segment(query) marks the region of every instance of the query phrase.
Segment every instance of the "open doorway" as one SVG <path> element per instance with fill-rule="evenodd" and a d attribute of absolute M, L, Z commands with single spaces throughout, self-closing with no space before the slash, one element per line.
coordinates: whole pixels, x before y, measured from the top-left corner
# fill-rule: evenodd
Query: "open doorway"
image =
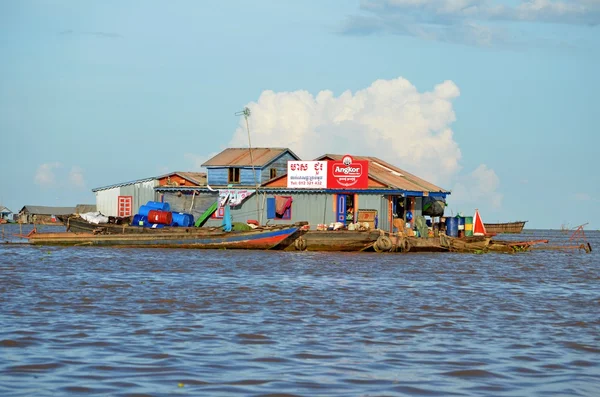
<path fill-rule="evenodd" d="M 345 224 L 354 223 L 356 222 L 356 212 L 353 194 L 338 194 L 337 199 L 337 221 Z"/>

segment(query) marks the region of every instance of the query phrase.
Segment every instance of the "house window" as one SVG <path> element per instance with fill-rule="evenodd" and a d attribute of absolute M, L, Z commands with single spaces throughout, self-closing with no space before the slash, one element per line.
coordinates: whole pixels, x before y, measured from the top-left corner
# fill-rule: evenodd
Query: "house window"
<path fill-rule="evenodd" d="M 273 219 L 290 220 L 292 216 L 291 209 L 292 197 L 288 196 L 277 196 L 273 198 L 267 198 L 267 219 Z M 278 206 L 280 207 L 278 213 Z"/>
<path fill-rule="evenodd" d="M 276 177 L 277 175 L 277 169 L 275 168 L 271 168 L 270 171 L 270 179 L 272 179 Z"/>
<path fill-rule="evenodd" d="M 118 217 L 127 217 L 132 215 L 132 196 L 118 196 L 118 209 L 117 211 Z"/>
<path fill-rule="evenodd" d="M 240 183 L 240 169 L 238 168 L 229 168 L 228 179 L 228 183 Z"/>

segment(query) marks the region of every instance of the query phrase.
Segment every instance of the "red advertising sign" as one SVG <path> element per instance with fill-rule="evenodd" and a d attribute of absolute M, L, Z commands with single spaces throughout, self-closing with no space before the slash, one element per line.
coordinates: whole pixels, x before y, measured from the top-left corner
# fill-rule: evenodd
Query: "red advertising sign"
<path fill-rule="evenodd" d="M 329 161 L 328 170 L 327 187 L 334 189 L 364 189 L 368 188 L 368 160 L 353 160 L 351 156 L 347 155 L 342 158 L 342 161 Z"/>

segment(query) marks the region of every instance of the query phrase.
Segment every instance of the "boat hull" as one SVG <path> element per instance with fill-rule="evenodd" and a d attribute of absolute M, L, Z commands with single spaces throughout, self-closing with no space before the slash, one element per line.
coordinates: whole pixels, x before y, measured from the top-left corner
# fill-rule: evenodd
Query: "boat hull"
<path fill-rule="evenodd" d="M 331 231 L 309 230 L 301 236 L 296 239 L 293 244 L 286 247 L 286 250 L 326 251 L 337 252 L 354 252 L 370 250 L 381 235 L 380 230 L 360 231 L 339 230 Z"/>
<path fill-rule="evenodd" d="M 522 232 L 524 226 L 527 221 L 515 221 L 517 222 L 495 223 L 484 223 L 485 228 L 486 232 L 492 234 L 492 233 L 497 234 L 518 234 Z"/>
<path fill-rule="evenodd" d="M 146 247 L 161 248 L 223 249 L 252 249 L 263 250 L 272 249 L 291 236 L 300 231 L 298 227 L 288 227 L 256 231 L 238 232 L 219 232 L 196 234 L 187 233 L 135 234 L 97 235 L 99 234 L 66 232 L 56 233 L 37 233 L 29 236 L 29 243 L 36 245 L 88 246 L 132 247 L 137 248 Z"/>

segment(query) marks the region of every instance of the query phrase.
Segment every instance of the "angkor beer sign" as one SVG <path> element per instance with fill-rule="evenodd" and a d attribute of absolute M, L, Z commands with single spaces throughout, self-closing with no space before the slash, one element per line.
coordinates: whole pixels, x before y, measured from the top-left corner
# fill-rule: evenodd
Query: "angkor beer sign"
<path fill-rule="evenodd" d="M 347 155 L 342 158 L 342 161 L 328 161 L 328 179 L 327 187 L 335 189 L 364 189 L 368 188 L 368 160 L 354 160 L 351 156 Z"/>
<path fill-rule="evenodd" d="M 302 188 L 325 189 L 327 186 L 327 161 L 288 161 L 287 186 L 289 188 Z"/>

